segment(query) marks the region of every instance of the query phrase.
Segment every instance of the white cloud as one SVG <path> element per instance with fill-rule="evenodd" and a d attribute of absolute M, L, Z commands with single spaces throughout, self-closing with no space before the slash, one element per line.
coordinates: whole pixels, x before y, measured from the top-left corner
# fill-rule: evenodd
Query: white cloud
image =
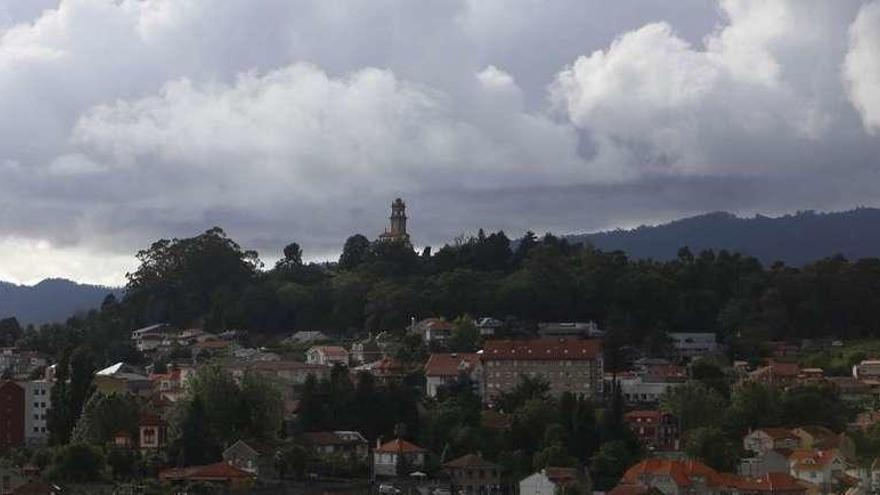
<path fill-rule="evenodd" d="M 849 97 L 855 107 L 859 110 L 866 128 L 873 133 L 880 133 L 880 2 L 874 1 L 863 6 L 850 29 L 850 46 L 845 61 L 845 76 L 848 83 Z"/>

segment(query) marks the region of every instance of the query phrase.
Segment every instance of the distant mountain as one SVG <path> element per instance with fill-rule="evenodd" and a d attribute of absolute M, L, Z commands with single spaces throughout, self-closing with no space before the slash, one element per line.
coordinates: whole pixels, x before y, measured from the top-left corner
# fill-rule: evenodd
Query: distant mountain
<path fill-rule="evenodd" d="M 46 279 L 33 286 L 18 285 L 0 281 L 0 318 L 15 316 L 22 325 L 64 321 L 78 311 L 99 307 L 106 296 L 111 293 L 120 298 L 123 290 L 92 285 L 84 285 L 63 279 Z"/>
<path fill-rule="evenodd" d="M 694 254 L 705 249 L 736 251 L 754 256 L 767 265 L 780 260 L 796 267 L 825 257 L 841 254 L 848 259 L 868 257 L 880 257 L 880 208 L 859 208 L 851 211 L 828 213 L 808 211 L 777 217 L 757 216 L 750 218 L 741 218 L 727 212 L 717 212 L 687 218 L 656 226 L 643 226 L 635 229 L 566 236 L 572 242 L 588 242 L 603 250 L 620 250 L 635 258 L 649 258 L 663 260 L 674 258 L 681 246 L 688 246 Z"/>

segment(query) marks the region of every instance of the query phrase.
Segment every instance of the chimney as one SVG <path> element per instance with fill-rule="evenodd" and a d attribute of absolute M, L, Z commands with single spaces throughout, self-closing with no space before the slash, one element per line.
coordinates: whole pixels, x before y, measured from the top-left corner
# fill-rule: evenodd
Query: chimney
<path fill-rule="evenodd" d="M 376 449 L 380 448 L 382 444 L 382 441 L 381 436 L 378 436 L 376 439 Z"/>

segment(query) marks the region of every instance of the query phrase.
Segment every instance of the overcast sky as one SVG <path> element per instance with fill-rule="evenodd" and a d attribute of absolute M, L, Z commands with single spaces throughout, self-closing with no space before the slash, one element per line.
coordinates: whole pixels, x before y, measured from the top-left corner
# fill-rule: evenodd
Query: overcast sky
<path fill-rule="evenodd" d="M 520 236 L 525 229 L 571 233 L 665 221 L 689 214 L 720 210 L 749 214 L 880 205 L 880 0 L 709 1 L 705 0 L 13 0 L 0 0 L 0 279 L 30 284 L 50 275 L 117 285 L 134 265 L 133 253 L 159 238 L 191 236 L 216 224 L 270 261 L 287 242 L 299 241 L 309 258 L 335 257 L 347 236 L 359 232 L 373 238 L 384 229 L 391 200 L 398 195 L 407 200 L 411 233 L 417 245 L 438 245 L 481 227 Z"/>

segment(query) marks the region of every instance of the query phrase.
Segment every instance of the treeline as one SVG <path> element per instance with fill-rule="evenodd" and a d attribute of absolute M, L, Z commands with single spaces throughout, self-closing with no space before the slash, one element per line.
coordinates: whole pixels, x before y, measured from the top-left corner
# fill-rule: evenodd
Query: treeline
<path fill-rule="evenodd" d="M 198 326 L 211 330 L 242 329 L 265 335 L 282 335 L 299 329 L 320 330 L 337 335 L 350 335 L 364 331 L 403 331 L 412 317 L 490 315 L 527 327 L 541 321 L 593 320 L 631 344 L 650 346 L 663 341 L 666 331 L 715 331 L 734 348 L 753 355 L 762 341 L 825 337 L 848 338 L 874 337 L 880 333 L 880 260 L 873 258 L 851 261 L 838 256 L 797 268 L 778 263 L 766 268 L 754 258 L 726 251 L 693 253 L 683 247 L 675 260 L 661 262 L 629 259 L 623 251 L 605 252 L 589 246 L 575 245 L 549 234 L 540 238 L 531 233 L 513 243 L 501 232 L 477 235 L 432 252 L 429 247 L 419 254 L 404 243 L 375 243 L 358 234 L 348 238 L 338 263 L 303 263 L 301 248 L 294 242 L 284 249 L 284 258 L 266 270 L 256 252 L 245 250 L 217 228 L 191 238 L 159 241 L 137 254 L 141 266 L 128 276 L 127 293 L 121 301 L 109 296 L 101 309 L 70 319 L 67 323 L 24 332 L 24 345 L 56 353 L 72 343 L 95 343 L 94 349 L 108 359 L 131 353 L 125 343 L 132 328 L 163 321 L 183 327 Z"/>

